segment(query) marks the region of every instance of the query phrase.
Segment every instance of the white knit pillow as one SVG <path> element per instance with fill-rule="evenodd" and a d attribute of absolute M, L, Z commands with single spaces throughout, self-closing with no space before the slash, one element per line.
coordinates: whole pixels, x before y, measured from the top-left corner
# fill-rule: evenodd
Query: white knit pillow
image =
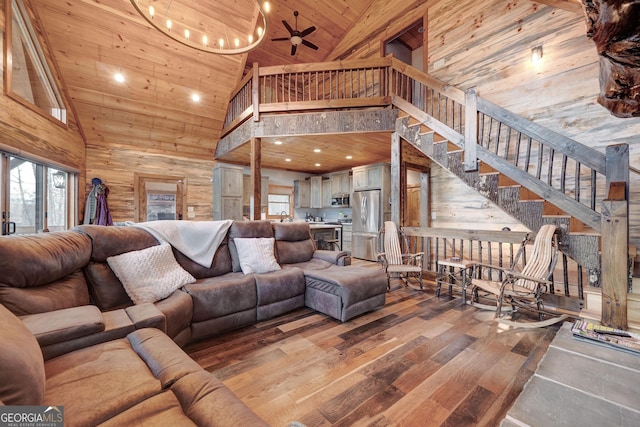
<path fill-rule="evenodd" d="M 107 258 L 107 262 L 122 284 L 132 301 L 136 304 L 158 301 L 167 297 L 179 288 L 189 283 L 193 283 L 197 280 L 181 267 L 177 262 L 174 256 L 170 245 L 165 243 L 141 250 L 129 252 Z"/>
<path fill-rule="evenodd" d="M 236 246 L 241 269 L 244 274 L 257 273 L 264 273 L 281 269 L 275 258 L 274 251 L 275 238 L 234 238 L 234 242 Z"/>

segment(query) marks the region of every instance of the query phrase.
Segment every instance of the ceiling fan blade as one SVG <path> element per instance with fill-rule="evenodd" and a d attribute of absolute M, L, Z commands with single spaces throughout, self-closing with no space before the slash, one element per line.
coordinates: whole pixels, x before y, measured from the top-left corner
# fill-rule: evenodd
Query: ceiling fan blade
<path fill-rule="evenodd" d="M 292 45 L 291 50 L 291 56 L 294 56 L 296 52 L 297 47 L 296 45 Z"/>
<path fill-rule="evenodd" d="M 291 39 L 288 37 L 282 37 L 280 38 L 274 38 L 270 40 L 272 41 L 287 41 Z"/>
<path fill-rule="evenodd" d="M 315 26 L 311 26 L 300 33 L 300 37 L 304 37 L 310 34 L 316 30 L 316 28 Z"/>
<path fill-rule="evenodd" d="M 282 20 L 282 22 L 285 27 L 292 36 L 294 31 L 293 28 L 284 20 Z"/>
<path fill-rule="evenodd" d="M 317 46 L 314 44 L 305 40 L 302 40 L 302 44 L 306 46 L 315 50 L 318 50 L 318 46 Z"/>

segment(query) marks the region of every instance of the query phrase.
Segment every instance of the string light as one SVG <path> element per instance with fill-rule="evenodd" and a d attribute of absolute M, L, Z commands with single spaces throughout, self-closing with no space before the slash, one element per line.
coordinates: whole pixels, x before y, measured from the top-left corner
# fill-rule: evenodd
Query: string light
<path fill-rule="evenodd" d="M 217 21 L 207 24 L 206 17 L 201 13 L 187 13 L 179 8 L 186 7 L 184 3 L 173 5 L 173 1 L 169 1 L 164 12 L 165 6 L 158 10 L 150 3 L 155 0 L 129 0 L 140 15 L 156 29 L 176 41 L 193 48 L 210 53 L 223 54 L 239 54 L 246 53 L 258 47 L 266 39 L 267 21 L 267 14 L 271 9 L 269 1 L 254 0 L 259 12 L 258 23 L 250 33 L 245 36 L 238 34 L 226 34 L 229 29 Z M 185 17 L 197 16 L 197 22 L 185 22 Z M 247 21 L 250 21 L 254 10 L 247 10 Z M 214 40 L 218 39 L 218 43 L 209 43 L 212 36 Z M 214 33 L 219 30 L 223 36 Z M 245 46 L 243 39 L 248 41 Z"/>

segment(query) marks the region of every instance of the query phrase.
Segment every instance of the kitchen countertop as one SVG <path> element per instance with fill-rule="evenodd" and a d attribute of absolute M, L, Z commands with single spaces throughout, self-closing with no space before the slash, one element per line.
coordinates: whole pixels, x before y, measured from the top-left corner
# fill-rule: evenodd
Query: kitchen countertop
<path fill-rule="evenodd" d="M 316 222 L 309 222 L 310 229 L 329 229 L 342 228 L 342 224 L 332 224 Z"/>

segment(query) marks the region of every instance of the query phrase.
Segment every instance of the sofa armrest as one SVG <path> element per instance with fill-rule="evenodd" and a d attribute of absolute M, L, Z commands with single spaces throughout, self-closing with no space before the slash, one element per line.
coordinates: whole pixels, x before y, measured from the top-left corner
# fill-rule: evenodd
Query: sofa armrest
<path fill-rule="evenodd" d="M 347 252 L 343 251 L 316 250 L 313 254 L 313 258 L 323 260 L 336 265 L 343 266 L 351 264 L 351 260 L 350 256 Z"/>
<path fill-rule="evenodd" d="M 166 319 L 165 315 L 152 303 L 145 303 L 143 304 L 135 305 L 125 308 L 125 311 L 134 325 L 136 329 L 149 328 L 156 328 L 166 333 L 167 330 Z"/>
<path fill-rule="evenodd" d="M 105 327 L 105 322 L 101 312 L 96 306 L 86 305 L 42 313 L 27 315 L 19 317 L 36 338 L 40 346 L 42 347 L 98 333 L 104 331 Z"/>

